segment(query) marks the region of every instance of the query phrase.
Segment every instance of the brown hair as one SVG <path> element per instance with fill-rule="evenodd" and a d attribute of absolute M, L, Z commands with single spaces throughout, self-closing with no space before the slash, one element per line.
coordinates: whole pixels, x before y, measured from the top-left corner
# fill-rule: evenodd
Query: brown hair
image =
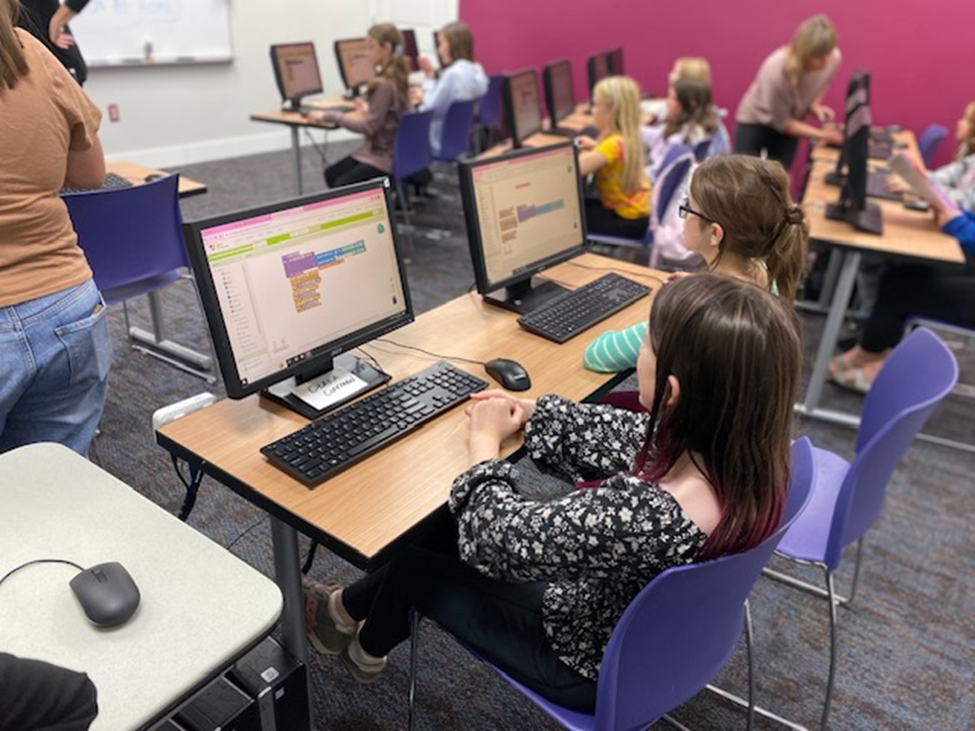
<path fill-rule="evenodd" d="M 764 261 L 768 268 L 770 285 L 774 283 L 782 297 L 790 303 L 794 300 L 804 268 L 809 234 L 809 227 L 801 208 L 793 203 L 789 191 L 789 177 L 780 163 L 744 155 L 721 155 L 706 159 L 695 171 L 691 179 L 690 193 L 701 212 L 710 221 L 720 225 L 724 233 L 712 269 L 724 253 L 730 252 L 749 259 Z M 699 225 L 706 226 L 708 221 L 701 220 Z"/>
<path fill-rule="evenodd" d="M 718 116 L 713 104 L 710 83 L 701 78 L 685 77 L 677 80 L 673 85 L 674 94 L 681 109 L 678 115 L 673 120 L 668 117 L 664 130 L 664 136 L 669 137 L 675 133 L 680 131 L 687 125 L 699 125 L 708 136 L 713 135 L 718 125 Z"/>
<path fill-rule="evenodd" d="M 804 21 L 797 29 L 793 38 L 789 44 L 785 68 L 786 75 L 793 86 L 797 86 L 807 64 L 810 60 L 828 55 L 834 50 L 837 44 L 836 29 L 825 14 L 817 14 Z"/>
<path fill-rule="evenodd" d="M 28 74 L 29 70 L 24 54 L 22 44 L 14 28 L 18 19 L 20 8 L 20 0 L 0 0 L 0 92 L 3 87 L 13 89 L 20 78 Z"/>
<path fill-rule="evenodd" d="M 790 446 L 793 427 L 793 407 L 800 383 L 803 352 L 800 325 L 792 305 L 747 282 L 710 272 L 671 282 L 654 297 L 650 319 L 649 344 L 658 359 L 647 441 L 637 458 L 633 472 L 650 481 L 658 481 L 670 471 L 682 456 L 687 453 L 711 484 L 721 509 L 721 518 L 704 545 L 701 559 L 751 549 L 776 530 L 781 520 L 789 475 Z M 664 406 L 669 396 L 668 376 L 676 377 L 681 387 L 676 405 Z"/>
<path fill-rule="evenodd" d="M 961 141 L 956 156 L 956 160 L 975 154 L 975 100 L 967 105 L 963 114 L 963 118 L 968 121 L 970 132 L 968 139 Z"/>
<path fill-rule="evenodd" d="M 473 38 L 468 26 L 464 23 L 460 22 L 452 22 L 443 27 L 440 32 L 441 36 L 445 38 L 450 51 L 452 61 L 463 59 L 470 61 L 474 61 L 474 45 Z"/>
<path fill-rule="evenodd" d="M 392 51 L 389 59 L 377 72 L 375 77 L 370 81 L 367 87 L 367 94 L 371 95 L 382 80 L 389 80 L 393 85 L 402 106 L 408 105 L 410 63 L 403 54 L 403 43 L 402 34 L 393 24 L 383 23 L 372 26 L 366 34 L 382 47 L 388 45 Z"/>
<path fill-rule="evenodd" d="M 619 134 L 622 140 L 623 152 L 623 177 L 622 186 L 625 192 L 632 193 L 640 189 L 646 178 L 644 167 L 645 156 L 640 129 L 640 94 L 639 87 L 633 79 L 625 76 L 610 76 L 599 81 L 594 88 L 593 95 L 606 110 L 610 129 L 607 132 Z"/>

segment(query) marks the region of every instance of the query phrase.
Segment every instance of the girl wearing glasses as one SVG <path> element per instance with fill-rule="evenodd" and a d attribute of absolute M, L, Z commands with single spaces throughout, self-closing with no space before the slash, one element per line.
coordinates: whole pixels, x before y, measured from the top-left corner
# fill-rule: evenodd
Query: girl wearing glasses
<path fill-rule="evenodd" d="M 680 215 L 684 220 L 684 247 L 702 257 L 708 270 L 751 282 L 790 301 L 794 300 L 805 263 L 808 234 L 808 225 L 800 208 L 794 204 L 790 196 L 788 175 L 779 163 L 742 155 L 724 155 L 709 158 L 696 169 L 692 177 L 689 196 L 680 207 Z M 620 331 L 608 331 L 589 344 L 583 356 L 583 367 L 598 372 L 615 372 L 635 367 L 640 345 L 646 336 L 646 322 Z"/>

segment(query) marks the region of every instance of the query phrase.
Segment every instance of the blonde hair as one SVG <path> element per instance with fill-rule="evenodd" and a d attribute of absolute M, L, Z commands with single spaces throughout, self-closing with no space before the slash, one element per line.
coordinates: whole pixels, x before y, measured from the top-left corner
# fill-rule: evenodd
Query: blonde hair
<path fill-rule="evenodd" d="M 710 87 L 712 81 L 711 70 L 709 62 L 704 57 L 680 57 L 674 61 L 674 66 L 669 77 L 669 84 L 672 85 L 678 81 L 684 79 L 700 79 L 706 81 Z"/>
<path fill-rule="evenodd" d="M 389 45 L 392 50 L 390 57 L 377 72 L 375 77 L 368 83 L 367 92 L 370 96 L 383 79 L 389 80 L 393 85 L 402 106 L 407 105 L 409 96 L 409 83 L 408 79 L 410 71 L 409 62 L 403 54 L 403 43 L 402 34 L 394 25 L 387 23 L 373 25 L 366 34 L 381 46 Z"/>
<path fill-rule="evenodd" d="M 4 87 L 13 89 L 19 79 L 29 72 L 21 43 L 14 28 L 19 15 L 20 4 L 19 0 L 0 0 L 0 92 Z"/>
<path fill-rule="evenodd" d="M 975 100 L 967 105 L 963 114 L 963 118 L 968 122 L 970 128 L 969 133 L 969 137 L 965 140 L 960 141 L 960 145 L 956 154 L 956 160 L 975 154 Z"/>
<path fill-rule="evenodd" d="M 624 76 L 610 76 L 598 82 L 594 88 L 593 94 L 598 103 L 606 109 L 609 128 L 608 133 L 616 133 L 621 136 L 623 149 L 623 177 L 622 184 L 624 191 L 631 193 L 640 189 L 646 179 L 643 165 L 644 155 L 642 140 L 640 133 L 640 92 L 637 83 L 631 78 Z"/>
<path fill-rule="evenodd" d="M 787 58 L 785 66 L 786 75 L 793 86 L 797 86 L 810 60 L 826 56 L 834 50 L 837 44 L 837 38 L 835 28 L 832 23 L 825 14 L 818 14 L 807 19 L 798 27 L 793 38 L 788 46 Z"/>

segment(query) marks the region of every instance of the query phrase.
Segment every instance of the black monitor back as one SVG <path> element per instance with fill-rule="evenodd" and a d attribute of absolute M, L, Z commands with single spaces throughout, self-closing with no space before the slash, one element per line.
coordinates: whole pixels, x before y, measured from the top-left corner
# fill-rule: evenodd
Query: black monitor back
<path fill-rule="evenodd" d="M 507 128 L 512 139 L 513 147 L 518 148 L 522 146 L 525 139 L 536 133 L 541 131 L 542 122 L 537 73 L 535 69 L 526 69 L 506 76 L 503 85 L 503 96 L 505 107 Z"/>
<path fill-rule="evenodd" d="M 546 105 L 552 126 L 554 126 L 561 120 L 573 113 L 575 106 L 574 87 L 571 64 L 567 59 L 548 64 L 543 70 L 543 83 Z"/>

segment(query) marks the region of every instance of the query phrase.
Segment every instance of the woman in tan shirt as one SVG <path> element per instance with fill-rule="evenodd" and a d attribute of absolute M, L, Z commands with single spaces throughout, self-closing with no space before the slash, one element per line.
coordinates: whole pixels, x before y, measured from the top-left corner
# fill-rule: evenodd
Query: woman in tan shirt
<path fill-rule="evenodd" d="M 105 163 L 97 132 L 102 115 L 56 58 L 27 32 L 14 28 L 19 3 L 14 0 L 0 0 L 0 176 L 0 422 L 0 452 L 30 443 L 54 440 L 86 455 L 104 406 L 111 347 L 105 308 L 59 192 L 63 185 L 82 188 L 99 187 L 105 178 Z"/>
<path fill-rule="evenodd" d="M 811 114 L 821 122 L 831 121 L 836 114 L 821 102 L 841 60 L 834 27 L 825 15 L 820 14 L 809 18 L 800 25 L 790 43 L 769 55 L 762 64 L 755 79 L 740 102 L 736 115 L 735 152 L 759 156 L 764 149 L 768 158 L 780 161 L 787 170 L 791 167 L 800 138 L 804 137 L 834 144 L 842 144 L 842 134 L 834 129 L 814 127 L 803 120 Z"/>

